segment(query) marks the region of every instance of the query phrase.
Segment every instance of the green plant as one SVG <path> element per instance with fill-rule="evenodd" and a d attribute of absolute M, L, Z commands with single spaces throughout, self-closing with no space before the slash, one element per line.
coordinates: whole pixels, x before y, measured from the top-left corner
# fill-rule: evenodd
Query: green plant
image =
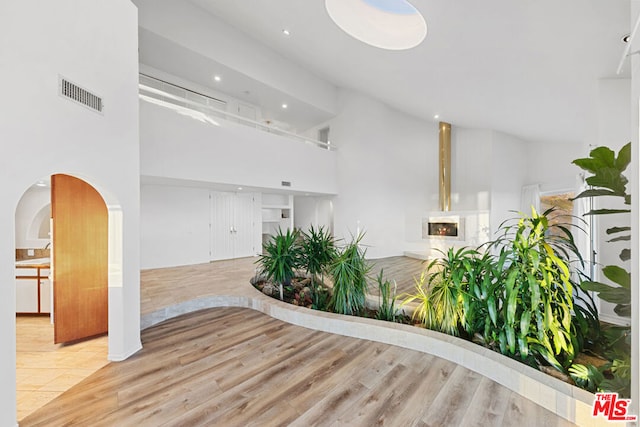
<path fill-rule="evenodd" d="M 414 278 L 415 293 L 406 295 L 401 304 L 403 306 L 407 305 L 417 300 L 417 305 L 412 314 L 412 319 L 414 322 L 417 318 L 423 326 L 430 329 L 435 328 L 436 323 L 435 314 L 430 296 L 428 287 L 427 270 L 423 270 L 419 278 Z"/>
<path fill-rule="evenodd" d="M 315 228 L 312 224 L 308 231 L 302 233 L 300 245 L 302 264 L 306 271 L 312 275 L 312 282 L 317 281 L 317 276 L 320 276 L 320 283 L 322 283 L 324 274 L 336 255 L 336 248 L 333 236 L 322 226 Z"/>
<path fill-rule="evenodd" d="M 451 248 L 439 258 L 430 263 L 419 279 L 415 279 L 415 293 L 407 296 L 402 305 L 418 300 L 418 305 L 413 314 L 425 327 L 457 336 L 462 329 L 470 336 L 477 334 L 483 337 L 480 341 L 488 345 L 493 339 L 491 319 L 497 320 L 503 292 L 501 287 L 504 257 L 494 257 L 490 254 L 464 247 L 457 249 Z"/>
<path fill-rule="evenodd" d="M 365 254 L 366 250 L 361 249 L 360 245 L 363 235 L 361 234 L 352 239 L 352 241 L 339 250 L 335 258 L 330 267 L 330 271 L 333 279 L 333 290 L 329 305 L 331 309 L 337 313 L 351 315 L 357 315 L 361 313 L 365 306 L 367 286 L 367 277 L 370 267 L 365 258 Z"/>
<path fill-rule="evenodd" d="M 600 197 L 604 196 L 620 198 L 625 205 L 631 205 L 631 197 L 626 188 L 628 180 L 623 173 L 631 161 L 631 144 L 629 143 L 622 147 L 617 156 L 614 151 L 607 147 L 597 147 L 590 152 L 590 157 L 573 160 L 577 166 L 593 175 L 586 178 L 586 182 L 592 187 L 577 195 L 574 200 L 587 197 Z M 630 275 L 624 268 L 614 265 L 609 265 L 602 268 L 604 276 L 618 286 L 614 286 L 594 281 L 586 281 L 583 285 L 584 289 L 596 292 L 601 299 L 616 304 L 614 310 L 619 316 L 630 317 L 631 309 Z M 630 226 L 624 225 L 612 227 L 606 230 L 607 235 L 615 236 L 607 242 L 630 241 Z M 630 209 L 626 208 L 620 209 L 603 208 L 590 210 L 586 215 L 601 215 L 630 213 Z M 619 255 L 620 261 L 626 261 L 630 259 L 630 248 L 624 248 Z"/>
<path fill-rule="evenodd" d="M 626 143 L 617 154 L 608 147 L 597 147 L 591 151 L 588 158 L 575 159 L 572 163 L 592 175 L 586 178 L 586 182 L 591 187 L 577 195 L 574 199 L 593 197 L 608 197 L 604 200 L 617 200 L 628 207 L 631 203 L 631 197 L 626 188 L 628 181 L 624 173 L 631 160 L 631 143 Z M 604 331 L 604 342 L 605 356 L 611 360 L 607 367 L 612 377 L 603 379 L 599 386 L 603 391 L 615 391 L 626 397 L 630 396 L 631 364 L 630 327 L 611 327 Z M 622 317 L 631 317 L 631 274 L 620 265 L 607 265 L 602 268 L 602 273 L 613 285 L 590 280 L 583 281 L 580 286 L 585 290 L 595 292 L 600 299 L 615 304 L 614 311 Z M 631 228 L 627 222 L 607 229 L 606 234 L 613 237 L 607 242 L 629 242 Z M 600 208 L 589 211 L 586 215 L 613 215 L 628 214 L 630 209 L 617 206 L 613 208 Z M 620 261 L 624 262 L 629 260 L 631 256 L 630 247 L 624 247 L 619 254 Z"/>
<path fill-rule="evenodd" d="M 572 336 L 573 288 L 568 265 L 546 240 L 549 225 L 547 216 L 532 209 L 531 217 L 522 216 L 515 224 L 505 223 L 501 226 L 503 236 L 491 244 L 506 258 L 504 297 L 500 315 L 491 320 L 497 334 L 497 341 L 501 353 L 533 363 L 534 358 L 541 357 L 558 370 L 563 371 L 571 364 L 576 352 Z"/>
<path fill-rule="evenodd" d="M 578 386 L 591 392 L 595 392 L 599 390 L 599 386 L 604 380 L 604 376 L 599 369 L 592 365 L 585 365 L 575 363 L 568 370 L 570 376 Z"/>
<path fill-rule="evenodd" d="M 280 292 L 280 299 L 283 300 L 283 286 L 288 286 L 294 276 L 295 271 L 300 265 L 300 250 L 296 243 L 300 232 L 288 230 L 284 234 L 279 228 L 277 233 L 263 245 L 263 253 L 256 262 L 260 264 L 262 273 L 266 278 L 278 284 Z"/>
<path fill-rule="evenodd" d="M 392 291 L 390 281 L 383 278 L 383 269 L 381 269 L 379 275 L 377 276 L 377 280 L 379 292 L 379 307 L 376 315 L 376 319 L 394 322 L 398 320 L 398 311 L 396 307 L 396 301 L 397 297 L 396 292 L 396 286 L 395 281 Z"/>

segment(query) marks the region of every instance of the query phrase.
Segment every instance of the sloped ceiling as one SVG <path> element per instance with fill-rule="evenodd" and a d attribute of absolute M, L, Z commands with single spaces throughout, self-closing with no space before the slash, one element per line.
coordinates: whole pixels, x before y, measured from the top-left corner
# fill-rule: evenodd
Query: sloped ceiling
<path fill-rule="evenodd" d="M 254 0 L 250 1 L 188 0 L 191 4 L 246 34 L 259 43 L 335 85 L 363 92 L 409 114 L 431 121 L 444 120 L 458 126 L 502 131 L 529 141 L 577 143 L 588 137 L 597 118 L 597 93 L 599 79 L 629 77 L 626 69 L 618 76 L 616 70 L 625 46 L 620 38 L 630 32 L 631 22 L 629 0 L 545 0 L 531 1 L 493 0 L 415 0 L 411 2 L 425 17 L 428 27 L 427 37 L 421 45 L 405 51 L 386 51 L 366 45 L 354 39 L 335 26 L 324 9 L 324 0 Z M 292 35 L 285 37 L 281 32 L 286 27 Z"/>

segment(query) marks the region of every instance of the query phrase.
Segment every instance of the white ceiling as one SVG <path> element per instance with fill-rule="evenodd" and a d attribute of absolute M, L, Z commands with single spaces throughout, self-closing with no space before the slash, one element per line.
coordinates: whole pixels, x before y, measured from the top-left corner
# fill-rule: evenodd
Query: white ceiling
<path fill-rule="evenodd" d="M 440 114 L 440 119 L 462 127 L 494 129 L 515 135 L 530 141 L 578 142 L 592 131 L 597 112 L 598 80 L 605 78 L 627 78 L 628 70 L 616 76 L 616 70 L 625 46 L 620 37 L 630 32 L 629 0 L 535 0 L 524 1 L 502 0 L 414 0 L 410 1 L 426 18 L 428 29 L 427 37 L 421 45 L 407 51 L 388 51 L 365 45 L 342 32 L 327 15 L 323 0 L 188 0 L 287 58 L 340 87 L 350 88 L 370 95 L 397 109 L 427 120 L 434 120 L 434 114 Z M 291 36 L 283 37 L 282 28 L 290 29 Z"/>

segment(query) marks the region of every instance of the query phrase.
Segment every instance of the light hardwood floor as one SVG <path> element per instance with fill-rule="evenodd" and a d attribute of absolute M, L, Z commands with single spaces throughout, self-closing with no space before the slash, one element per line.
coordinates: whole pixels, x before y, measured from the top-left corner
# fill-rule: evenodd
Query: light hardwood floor
<path fill-rule="evenodd" d="M 142 331 L 143 350 L 123 362 L 109 363 L 41 408 L 21 420 L 20 426 L 204 426 L 341 425 L 360 426 L 381 425 L 404 426 L 412 425 L 437 426 L 463 425 L 492 426 L 563 426 L 571 424 L 492 381 L 457 365 L 429 355 L 388 345 L 311 330 L 288 324 L 251 310 L 242 308 L 213 308 L 181 316 Z M 247 281 L 254 269 L 253 259 L 142 272 L 141 311 L 146 314 L 166 304 L 199 295 L 215 294 L 217 285 L 241 274 Z M 387 261 L 390 268 L 396 263 L 411 262 L 401 258 Z"/>

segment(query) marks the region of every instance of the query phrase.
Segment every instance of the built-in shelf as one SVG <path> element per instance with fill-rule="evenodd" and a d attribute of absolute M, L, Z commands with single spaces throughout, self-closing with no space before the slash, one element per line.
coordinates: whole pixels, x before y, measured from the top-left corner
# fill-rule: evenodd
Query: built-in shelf
<path fill-rule="evenodd" d="M 262 234 L 267 237 L 277 233 L 278 229 L 285 231 L 289 229 L 293 229 L 293 196 L 284 194 L 262 194 L 262 204 L 261 208 L 262 218 Z"/>

